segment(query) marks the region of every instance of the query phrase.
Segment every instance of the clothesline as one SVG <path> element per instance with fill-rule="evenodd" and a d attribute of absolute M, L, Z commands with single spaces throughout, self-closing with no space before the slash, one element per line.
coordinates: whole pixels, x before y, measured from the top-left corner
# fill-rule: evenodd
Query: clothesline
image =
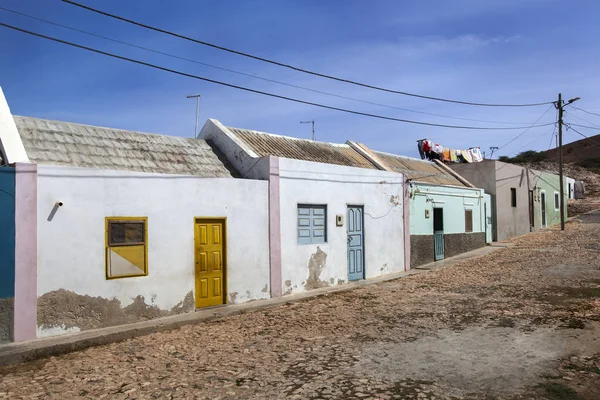
<path fill-rule="evenodd" d="M 471 163 L 484 161 L 479 147 L 472 147 L 466 150 L 458 149 L 453 149 L 442 146 L 427 139 L 422 139 L 418 141 L 418 148 L 421 159 L 426 159 L 430 160 L 437 159 L 449 163 Z"/>

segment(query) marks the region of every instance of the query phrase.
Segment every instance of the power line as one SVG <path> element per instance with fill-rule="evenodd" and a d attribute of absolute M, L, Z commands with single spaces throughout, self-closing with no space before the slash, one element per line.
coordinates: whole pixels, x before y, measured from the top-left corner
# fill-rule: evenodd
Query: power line
<path fill-rule="evenodd" d="M 591 115 L 600 116 L 600 114 L 588 111 L 584 109 L 579 108 L 572 105 L 570 105 L 571 107 L 575 109 Z"/>
<path fill-rule="evenodd" d="M 596 130 L 600 130 L 600 128 L 592 126 L 588 126 L 572 123 L 568 124 L 571 126 L 575 126 L 588 129 Z"/>
<path fill-rule="evenodd" d="M 595 143 L 600 145 L 600 142 L 596 141 L 593 137 L 586 136 L 586 135 L 580 132 L 571 126 L 572 124 L 568 124 L 567 127 L 567 129 L 570 129 L 574 131 L 583 137 L 590 140 L 591 141 Z"/>
<path fill-rule="evenodd" d="M 507 146 L 516 140 L 528 131 L 540 121 L 548 112 L 552 107 L 553 109 L 553 105 L 550 105 L 540 117 L 532 124 L 528 127 L 522 132 L 510 140 L 510 141 L 503 145 L 498 148 L 498 150 L 499 150 Z"/>
<path fill-rule="evenodd" d="M 301 86 L 287 83 L 251 74 L 222 67 L 180 56 L 115 39 L 76 28 L 44 19 L 0 6 L 0 9 L 8 12 L 69 30 L 116 43 L 138 49 L 184 61 L 236 74 L 286 86 L 311 92 L 339 98 L 388 108 L 425 115 L 433 116 L 452 119 L 478 122 L 504 124 L 511 125 L 521 125 L 524 123 L 515 122 L 497 121 L 458 117 L 408 109 L 389 105 L 341 95 Z"/>
<path fill-rule="evenodd" d="M 530 103 L 522 104 L 502 104 L 482 103 L 454 100 L 437 97 L 421 95 L 407 92 L 394 90 L 350 80 L 308 70 L 280 62 L 268 59 L 239 51 L 193 38 L 155 27 L 110 13 L 93 8 L 70 0 L 61 0 L 64 2 L 96 13 L 125 22 L 161 33 L 217 49 L 257 60 L 311 75 L 367 88 L 386 92 L 425 99 L 451 103 L 476 106 L 497 107 L 528 107 L 552 104 L 553 102 Z"/>
<path fill-rule="evenodd" d="M 597 127 L 595 128 L 600 129 L 600 126 L 595 125 L 594 123 L 584 119 L 576 115 L 570 114 L 569 112 L 569 116 L 578 120 L 583 121 L 583 122 L 591 125 Z"/>
<path fill-rule="evenodd" d="M 175 70 L 142 61 L 122 56 L 51 37 L 9 25 L 4 23 L 0 23 L 1 26 L 35 36 L 92 52 L 114 58 L 126 61 L 179 75 L 196 79 L 240 90 L 272 97 L 299 103 L 352 114 L 393 121 L 419 125 L 448 128 L 456 129 L 475 130 L 504 130 L 523 129 L 523 127 L 483 127 L 463 126 L 440 124 L 418 121 L 409 120 L 350 110 L 284 96 L 258 90 L 219 81 Z M 541 124 L 536 127 L 548 126 L 552 124 Z"/>

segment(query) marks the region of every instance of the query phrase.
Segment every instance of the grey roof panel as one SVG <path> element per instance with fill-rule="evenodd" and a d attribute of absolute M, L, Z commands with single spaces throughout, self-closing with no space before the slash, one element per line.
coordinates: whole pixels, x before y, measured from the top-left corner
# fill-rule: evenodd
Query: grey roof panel
<path fill-rule="evenodd" d="M 204 140 L 151 134 L 58 121 L 54 121 L 28 117 L 14 116 L 15 123 L 21 136 L 25 149 L 30 160 L 35 163 L 106 169 L 117 169 L 155 173 L 192 175 L 204 177 L 233 177 L 238 175 L 228 163 L 223 162 L 217 150 Z"/>
<path fill-rule="evenodd" d="M 262 132 L 230 127 L 226 128 L 248 145 L 260 157 L 270 155 L 286 158 L 339 165 L 372 169 L 377 169 L 372 163 L 355 151 L 349 146 L 345 144 L 338 144 L 301 139 L 270 134 Z"/>
<path fill-rule="evenodd" d="M 465 184 L 436 164 L 432 162 L 392 154 L 388 153 L 370 150 L 395 172 L 406 174 L 407 178 L 415 181 L 434 184 L 458 186 L 466 186 Z"/>

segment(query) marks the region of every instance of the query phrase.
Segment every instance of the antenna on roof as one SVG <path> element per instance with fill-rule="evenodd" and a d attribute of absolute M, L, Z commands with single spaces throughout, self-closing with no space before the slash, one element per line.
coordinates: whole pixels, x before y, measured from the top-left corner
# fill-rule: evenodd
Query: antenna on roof
<path fill-rule="evenodd" d="M 309 120 L 311 121 L 300 121 L 301 124 L 310 123 L 312 124 L 312 140 L 315 141 L 315 121 L 313 120 Z"/>
<path fill-rule="evenodd" d="M 197 138 L 198 136 L 198 120 L 199 108 L 199 104 L 201 96 L 202 95 L 199 94 L 195 95 L 191 95 L 187 96 L 188 99 L 192 98 L 196 98 L 197 99 L 196 114 L 195 126 L 194 133 L 194 138 Z"/>

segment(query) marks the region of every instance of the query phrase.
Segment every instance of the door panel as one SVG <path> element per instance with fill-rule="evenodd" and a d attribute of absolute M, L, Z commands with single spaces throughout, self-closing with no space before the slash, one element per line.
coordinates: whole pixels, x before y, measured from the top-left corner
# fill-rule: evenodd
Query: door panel
<path fill-rule="evenodd" d="M 546 196 L 545 192 L 541 192 L 540 196 L 541 216 L 541 224 L 542 228 L 547 226 L 546 215 Z"/>
<path fill-rule="evenodd" d="M 364 279 L 365 274 L 364 267 L 364 233 L 362 229 L 363 223 L 363 211 L 362 207 L 354 206 L 349 206 L 347 212 L 347 223 L 348 257 L 348 278 L 350 281 Z"/>
<path fill-rule="evenodd" d="M 197 220 L 195 228 L 195 300 L 196 308 L 199 308 L 224 304 L 224 260 L 223 256 L 224 250 L 224 221 L 220 220 Z"/>
<path fill-rule="evenodd" d="M 443 208 L 434 208 L 433 211 L 434 235 L 434 260 L 436 261 L 444 259 L 444 239 Z"/>

